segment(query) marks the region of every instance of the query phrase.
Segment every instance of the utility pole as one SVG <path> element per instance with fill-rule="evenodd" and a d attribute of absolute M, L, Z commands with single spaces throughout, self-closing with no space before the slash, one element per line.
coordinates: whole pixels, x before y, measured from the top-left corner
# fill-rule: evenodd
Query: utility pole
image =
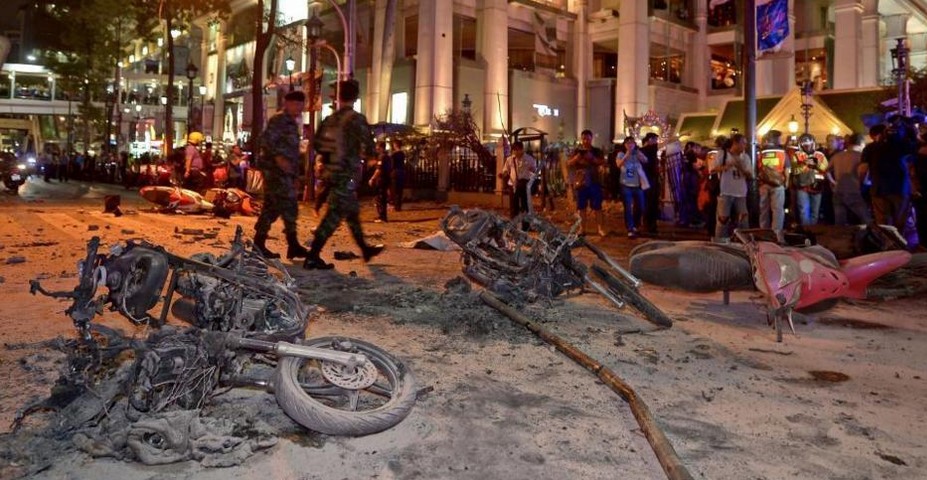
<path fill-rule="evenodd" d="M 755 132 L 756 120 L 756 53 L 757 47 L 756 0 L 745 0 L 744 42 L 745 46 L 744 76 L 745 132 L 748 148 L 747 152 L 751 163 L 755 170 L 757 144 Z M 759 214 L 759 195 L 757 182 L 755 174 L 749 185 L 748 209 L 751 227 L 758 226 Z"/>

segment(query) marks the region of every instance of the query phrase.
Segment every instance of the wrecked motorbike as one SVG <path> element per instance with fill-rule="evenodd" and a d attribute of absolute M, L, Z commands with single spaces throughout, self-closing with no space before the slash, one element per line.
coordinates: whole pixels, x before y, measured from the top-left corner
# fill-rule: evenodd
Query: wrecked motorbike
<path fill-rule="evenodd" d="M 598 292 L 619 308 L 629 303 L 648 320 L 666 329 L 672 325 L 672 320 L 637 290 L 642 283 L 596 246 L 577 235 L 581 222 L 579 218 L 566 235 L 550 222 L 531 213 L 523 214 L 509 221 L 494 213 L 477 209 L 463 210 L 454 205 L 441 222 L 442 229 L 451 240 L 461 246 L 465 274 L 503 298 L 533 302 L 540 298 L 552 298 L 568 291 L 581 289 L 587 286 Z M 605 264 L 593 264 L 590 268 L 573 256 L 573 249 L 586 246 Z"/>
<path fill-rule="evenodd" d="M 101 253 L 99 237 L 91 239 L 79 268 L 79 282 L 73 291 L 47 292 L 36 279 L 31 282 L 31 292 L 72 301 L 65 313 L 72 319 L 80 337 L 71 343 L 69 384 L 74 398 L 87 391 L 99 398 L 104 380 L 124 371 L 118 386 L 110 389 L 110 396 L 95 413 L 83 415 L 83 420 L 67 419 L 72 429 L 110 414 L 116 401 L 123 399 L 130 418 L 137 422 L 157 414 L 200 409 L 209 400 L 233 387 L 256 387 L 274 393 L 278 405 L 290 418 L 307 429 L 333 435 L 366 435 L 390 428 L 407 416 L 415 401 L 415 383 L 412 373 L 395 357 L 371 343 L 344 337 L 304 338 L 309 311 L 297 294 L 295 283 L 278 262 L 270 262 L 244 243 L 239 226 L 230 250 L 220 257 L 201 253 L 186 259 L 145 241 L 131 241 L 112 247 L 109 254 Z M 154 330 L 147 338 L 131 340 L 91 322 L 108 307 L 137 325 L 145 325 Z M 145 448 L 171 447 L 164 432 L 143 437 Z M 193 324 L 192 328 L 178 328 L 166 324 L 169 311 Z M 160 301 L 160 312 L 150 313 Z"/>
<path fill-rule="evenodd" d="M 795 333 L 792 317 L 793 310 L 824 304 L 831 304 L 844 297 L 861 299 L 866 297 L 867 288 L 874 280 L 907 264 L 911 259 L 911 254 L 902 250 L 896 250 L 860 256 L 838 262 L 831 252 L 819 246 L 796 248 L 784 247 L 775 242 L 776 234 L 772 230 L 748 229 L 735 231 L 735 235 L 743 245 L 751 264 L 755 286 L 764 295 L 767 305 L 767 320 L 775 330 L 777 343 L 782 341 L 783 323 L 787 322 L 793 334 Z"/>

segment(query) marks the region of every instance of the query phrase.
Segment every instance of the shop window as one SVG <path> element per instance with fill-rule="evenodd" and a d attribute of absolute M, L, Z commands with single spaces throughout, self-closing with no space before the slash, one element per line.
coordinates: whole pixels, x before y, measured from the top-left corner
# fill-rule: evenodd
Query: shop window
<path fill-rule="evenodd" d="M 670 55 L 672 56 L 650 57 L 650 79 L 657 80 L 678 84 L 682 83 L 682 75 L 684 64 L 684 55 Z"/>
<path fill-rule="evenodd" d="M 408 116 L 409 96 L 408 92 L 392 93 L 390 107 L 390 122 L 396 124 L 406 124 Z"/>
<path fill-rule="evenodd" d="M 508 31 L 508 46 L 509 68 L 527 71 L 535 71 L 535 61 L 536 43 L 535 34 L 509 28 Z"/>
<path fill-rule="evenodd" d="M 16 80 L 16 86 L 14 94 L 15 98 L 42 100 L 51 100 L 51 84 L 48 78 L 44 76 L 17 75 Z"/>
<path fill-rule="evenodd" d="M 404 57 L 412 57 L 416 56 L 417 52 L 418 26 L 418 15 L 413 15 L 405 18 L 404 39 Z"/>
<path fill-rule="evenodd" d="M 617 74 L 617 69 L 618 57 L 617 53 L 609 52 L 593 52 L 593 78 L 615 78 Z"/>
<path fill-rule="evenodd" d="M 733 89 L 739 87 L 741 73 L 736 60 L 739 56 L 739 45 L 733 44 L 721 45 L 711 46 L 710 69 L 711 74 L 710 89 L 716 91 Z"/>
<path fill-rule="evenodd" d="M 693 6 L 694 0 L 654 0 L 652 4 L 652 10 L 655 15 L 666 19 L 676 23 L 687 24 L 691 24 L 694 10 Z"/>
<path fill-rule="evenodd" d="M 729 0 L 723 3 L 718 4 L 717 0 L 702 0 L 708 2 L 708 25 L 712 27 L 729 27 L 737 24 L 736 5 L 736 0 Z"/>
<path fill-rule="evenodd" d="M 0 98 L 4 98 L 7 99 L 11 98 L 12 81 L 10 75 L 5 72 L 0 72 Z"/>
<path fill-rule="evenodd" d="M 819 91 L 824 89 L 827 84 L 827 57 L 824 49 L 812 49 L 808 50 L 799 50 L 795 52 L 795 61 L 796 85 L 801 85 L 808 80 L 812 83 L 814 90 Z"/>
<path fill-rule="evenodd" d="M 454 54 L 455 58 L 464 58 L 474 60 L 476 59 L 476 45 L 477 27 L 475 19 L 458 15 L 455 15 L 453 28 L 454 50 Z"/>

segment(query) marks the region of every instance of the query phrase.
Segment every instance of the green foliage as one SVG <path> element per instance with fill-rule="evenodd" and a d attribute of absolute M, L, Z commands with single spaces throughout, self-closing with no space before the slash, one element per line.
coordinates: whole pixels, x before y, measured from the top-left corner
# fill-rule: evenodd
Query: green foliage
<path fill-rule="evenodd" d="M 196 18 L 207 14 L 225 17 L 229 14 L 231 0 L 137 0 L 133 2 L 124 2 L 134 4 L 134 11 L 138 34 L 147 37 L 156 36 L 160 22 L 170 16 L 172 23 L 176 25 L 187 26 Z"/>
<path fill-rule="evenodd" d="M 927 110 L 927 67 L 918 70 L 914 70 L 909 73 L 910 86 L 909 91 L 912 109 L 917 108 L 923 110 Z M 883 94 L 876 98 L 873 107 L 873 111 L 887 112 L 895 109 L 895 107 L 885 107 L 880 104 L 891 99 L 897 98 L 898 91 L 896 85 L 893 83 L 884 88 Z"/>

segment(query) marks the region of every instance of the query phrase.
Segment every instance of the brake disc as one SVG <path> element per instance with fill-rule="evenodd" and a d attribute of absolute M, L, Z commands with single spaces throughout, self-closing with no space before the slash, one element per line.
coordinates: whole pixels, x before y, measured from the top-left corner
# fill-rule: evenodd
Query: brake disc
<path fill-rule="evenodd" d="M 322 375 L 326 380 L 335 385 L 342 388 L 352 390 L 361 390 L 369 387 L 376 382 L 378 375 L 378 371 L 376 367 L 369 359 L 367 362 L 354 368 L 334 362 L 322 361 L 321 366 Z"/>

